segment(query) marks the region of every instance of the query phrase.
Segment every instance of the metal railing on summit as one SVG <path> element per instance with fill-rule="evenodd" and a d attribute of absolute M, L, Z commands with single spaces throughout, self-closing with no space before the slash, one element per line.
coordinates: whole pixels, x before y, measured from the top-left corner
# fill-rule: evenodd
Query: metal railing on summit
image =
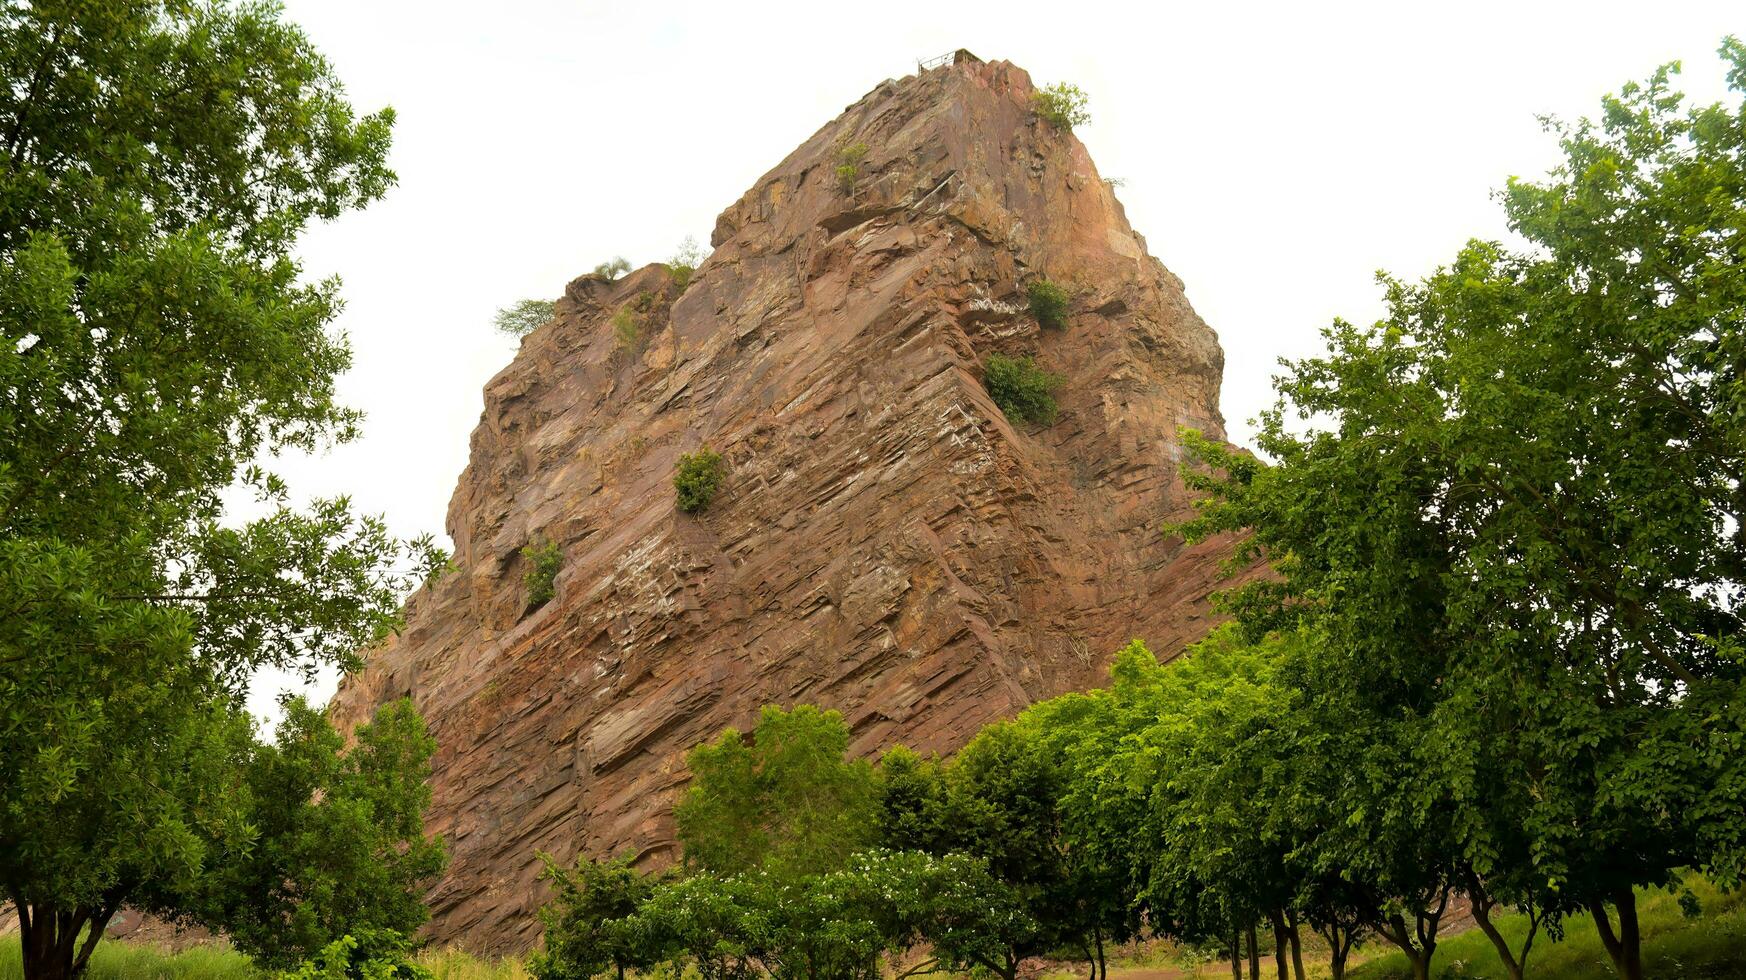
<path fill-rule="evenodd" d="M 923 60 L 917 60 L 917 70 L 918 74 L 925 72 L 934 68 L 945 66 L 953 62 L 957 52 L 955 50 L 945 54 Z"/>

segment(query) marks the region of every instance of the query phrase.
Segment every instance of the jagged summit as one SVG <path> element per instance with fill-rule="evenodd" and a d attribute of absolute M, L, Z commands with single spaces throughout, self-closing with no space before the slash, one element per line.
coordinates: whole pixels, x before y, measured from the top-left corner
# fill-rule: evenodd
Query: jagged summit
<path fill-rule="evenodd" d="M 843 710 L 864 753 L 900 740 L 923 750 L 952 751 L 984 724 L 1060 691 L 1099 683 L 1107 654 L 1136 635 L 1167 655 L 1201 631 L 1222 545 L 1185 549 L 1157 529 L 1188 506 L 1177 472 L 1177 426 L 1223 432 L 1216 402 L 1223 355 L 1172 275 L 1150 256 L 1078 140 L 1035 118 L 1026 72 L 960 52 L 949 64 L 880 85 L 807 140 L 719 216 L 711 254 L 682 291 L 659 265 L 611 281 L 587 275 L 569 284 L 555 320 L 528 336 L 515 360 L 493 380 L 448 517 L 458 569 L 409 601 L 406 631 L 343 686 L 332 711 L 353 724 L 384 699 L 411 694 L 440 740 L 430 824 L 450 838 L 453 866 L 433 894 L 433 937 L 489 952 L 526 948 L 537 937 L 537 852 L 672 856 L 671 811 L 686 748 L 731 723 L 747 728 L 762 704 L 808 701 Z M 980 364 L 992 353 L 1029 353 L 1066 379 L 1056 425 L 1014 427 L 983 391 Z M 671 482 L 678 455 L 707 444 L 727 459 L 726 485 L 702 514 L 679 513 Z M 564 556 L 552 602 L 527 609 L 520 549 L 534 539 L 556 541 Z M 1067 328 L 1042 330 L 1025 308 L 1024 285 L 1043 275 L 1073 292 Z"/>

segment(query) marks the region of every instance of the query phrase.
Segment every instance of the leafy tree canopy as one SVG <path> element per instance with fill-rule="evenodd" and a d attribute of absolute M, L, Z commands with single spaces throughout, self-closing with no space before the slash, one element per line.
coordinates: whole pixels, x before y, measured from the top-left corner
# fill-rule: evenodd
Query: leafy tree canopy
<path fill-rule="evenodd" d="M 338 307 L 337 281 L 303 282 L 291 251 L 304 226 L 378 199 L 395 180 L 386 163 L 392 111 L 357 117 L 327 63 L 272 4 L 0 3 L 0 431 L 0 700 L 0 884 L 19 910 L 29 977 L 64 977 L 83 962 L 124 900 L 181 909 L 213 864 L 257 834 L 243 773 L 256 749 L 240 699 L 254 670 L 266 664 L 308 671 L 323 663 L 346 665 L 395 626 L 399 596 L 441 560 L 427 539 L 404 545 L 341 498 L 294 509 L 284 482 L 252 461 L 277 451 L 314 449 L 355 436 L 360 415 L 336 402 L 334 380 L 352 356 L 343 336 L 329 329 Z M 265 515 L 244 524 L 225 520 L 223 493 L 239 483 L 252 489 Z"/>

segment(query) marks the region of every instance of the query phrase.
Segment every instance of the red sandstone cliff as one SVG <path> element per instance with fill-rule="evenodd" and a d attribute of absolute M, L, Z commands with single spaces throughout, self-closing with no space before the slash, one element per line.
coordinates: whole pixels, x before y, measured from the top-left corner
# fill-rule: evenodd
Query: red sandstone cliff
<path fill-rule="evenodd" d="M 1184 424 L 1222 435 L 1217 399 L 1223 354 L 1172 275 L 1150 256 L 1078 140 L 1035 118 L 1025 71 L 960 55 L 955 64 L 879 86 L 791 154 L 718 218 L 712 253 L 683 292 L 655 265 L 614 281 L 584 276 L 569 285 L 554 320 L 527 336 L 515 361 L 495 378 L 447 519 L 459 570 L 409 601 L 406 631 L 344 685 L 332 708 L 341 724 L 354 724 L 382 700 L 410 693 L 439 739 L 431 827 L 450 838 L 453 866 L 432 894 L 434 938 L 490 952 L 525 948 L 537 938 L 536 853 L 671 853 L 670 805 L 683 781 L 683 751 L 726 725 L 748 726 L 762 704 L 806 702 L 842 709 L 865 753 L 896 742 L 942 752 L 1036 699 L 1100 682 L 1107 654 L 1137 635 L 1167 657 L 1204 631 L 1222 545 L 1188 549 L 1158 533 L 1160 523 L 1184 513 L 1175 430 Z M 1060 422 L 1045 430 L 1010 425 L 981 388 L 979 362 L 993 352 L 1029 352 L 1066 378 Z M 677 513 L 671 481 L 677 456 L 705 443 L 724 454 L 730 469 L 723 491 L 701 515 Z M 565 558 L 554 601 L 526 611 L 520 548 L 537 535 L 560 543 Z M 1023 284 L 1043 275 L 1076 294 L 1066 330 L 1041 330 L 1024 309 Z M 647 340 L 634 354 L 617 350 L 611 317 L 628 306 Z M 834 173 L 842 147 L 868 147 L 853 193 L 844 194 Z"/>

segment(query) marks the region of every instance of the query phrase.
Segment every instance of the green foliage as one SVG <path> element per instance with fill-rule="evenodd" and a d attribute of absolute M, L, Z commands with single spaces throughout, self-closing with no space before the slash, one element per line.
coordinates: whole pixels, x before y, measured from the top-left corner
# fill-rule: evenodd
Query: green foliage
<path fill-rule="evenodd" d="M 1698 881 L 1704 894 L 1702 915 L 1694 919 L 1684 915 L 1674 894 L 1651 890 L 1638 894 L 1644 952 L 1644 976 L 1746 980 L 1746 909 L 1740 905 L 1741 893 L 1720 893 Z M 1582 916 L 1570 919 L 1559 942 L 1536 947 L 1531 975 L 1559 980 L 1609 980 L 1616 975 L 1593 922 Z M 1444 976 L 1495 977 L 1508 975 L 1494 947 L 1477 928 L 1448 937 L 1442 945 L 1447 963 Z M 1351 980 L 1403 980 L 1412 976 L 1410 965 L 1402 954 L 1380 952 L 1350 972 Z M 1500 917 L 1497 925 L 1512 946 L 1519 946 L 1530 930 L 1525 915 L 1511 914 Z"/>
<path fill-rule="evenodd" d="M 860 164 L 869 151 L 865 143 L 858 142 L 842 147 L 838 153 L 838 164 L 835 171 L 841 193 L 845 195 L 852 194 L 860 174 Z"/>
<path fill-rule="evenodd" d="M 678 461 L 678 468 L 673 481 L 679 509 L 686 513 L 694 513 L 703 509 L 711 502 L 725 478 L 725 469 L 722 456 L 705 446 L 694 453 L 681 454 Z"/>
<path fill-rule="evenodd" d="M 609 281 L 615 280 L 631 269 L 630 263 L 623 256 L 617 256 L 596 266 L 592 273 Z"/>
<path fill-rule="evenodd" d="M 362 929 L 341 936 L 295 967 L 279 974 L 278 980 L 434 980 L 433 974 L 411 958 L 412 946 L 406 937 L 391 930 Z"/>
<path fill-rule="evenodd" d="M 312 673 L 321 663 L 348 666 L 398 624 L 400 598 L 443 560 L 428 540 L 397 542 L 379 520 L 353 514 L 345 497 L 294 508 L 284 481 L 251 461 L 353 438 L 360 415 L 337 402 L 334 378 L 351 363 L 343 333 L 330 329 L 339 304 L 336 281 L 304 282 L 294 255 L 303 228 L 378 199 L 395 180 L 386 163 L 392 112 L 357 117 L 328 65 L 275 5 L 198 5 L 137 2 L 93 5 L 11 4 L 0 15 L 0 64 L 12 66 L 0 97 L 0 397 L 0 701 L 0 879 L 33 917 L 32 975 L 67 975 L 86 961 L 121 903 L 183 916 L 205 892 L 215 861 L 256 837 L 259 813 L 244 776 L 258 747 L 240 697 L 254 671 L 268 664 Z M 240 482 L 254 491 L 266 514 L 248 522 L 226 521 L 225 494 Z"/>
<path fill-rule="evenodd" d="M 1067 311 L 1071 297 L 1065 289 L 1049 280 L 1040 278 L 1028 283 L 1027 290 L 1030 312 L 1043 327 L 1064 328 L 1067 324 Z"/>
<path fill-rule="evenodd" d="M 662 958 L 627 922 L 649 899 L 655 889 L 667 879 L 663 876 L 644 874 L 631 867 L 629 855 L 605 863 L 578 857 L 573 867 L 565 868 L 542 854 L 545 869 L 541 878 L 551 884 L 554 895 L 540 913 L 545 930 L 545 947 L 530 958 L 528 970 L 536 980 L 586 980 L 610 971 L 622 980 L 628 971 L 646 971 Z"/>
<path fill-rule="evenodd" d="M 726 729 L 714 742 L 696 746 L 687 757 L 693 781 L 674 813 L 686 866 L 728 875 L 762 870 L 784 881 L 841 867 L 850 855 L 871 843 L 874 783 L 872 769 L 864 760 L 846 760 L 849 731 L 839 713 L 801 704 L 791 711 L 765 706 L 749 740 L 735 729 Z"/>
<path fill-rule="evenodd" d="M 1731 242 L 1746 216 L 1746 105 L 1685 108 L 1666 69 L 1606 100 L 1600 121 L 1554 126 L 1566 159 L 1544 182 L 1513 181 L 1501 197 L 1511 226 L 1534 251 L 1474 241 L 1448 267 L 1415 284 L 1384 277 L 1388 316 L 1368 329 L 1338 321 L 1326 331 L 1327 354 L 1286 365 L 1279 408 L 1263 417 L 1258 446 L 1278 464 L 1265 466 L 1193 437 L 1188 444 L 1208 468 L 1193 481 L 1211 493 L 1188 538 L 1252 527 L 1251 550 L 1273 557 L 1283 577 L 1241 588 L 1226 603 L 1251 638 L 1284 627 L 1304 632 L 1303 683 L 1366 748 L 1359 767 L 1374 783 L 1335 787 L 1348 839 L 1330 834 L 1326 860 L 1423 908 L 1452 886 L 1555 927 L 1563 914 L 1629 915 L 1634 888 L 1669 883 L 1683 866 L 1700 866 L 1733 885 L 1746 865 L 1746 827 L 1737 816 L 1746 770 L 1733 746 L 1742 736 L 1746 658 L 1741 655 L 1742 531 L 1741 379 L 1730 365 L 1746 357 L 1746 267 Z M 1746 46 L 1725 43 L 1735 95 L 1746 90 Z M 1639 976 L 1628 940 L 1616 950 L 1620 975 Z M 1408 954 L 1428 963 L 1433 947 L 1421 940 Z M 1408 939 L 1388 915 L 1382 932 Z"/>
<path fill-rule="evenodd" d="M 1088 99 L 1085 93 L 1076 86 L 1068 83 L 1056 83 L 1034 93 L 1032 97 L 1033 109 L 1040 118 L 1062 131 L 1070 131 L 1076 127 L 1088 123 L 1091 118 L 1087 109 Z"/>
<path fill-rule="evenodd" d="M 527 565 L 523 578 L 527 609 L 531 611 L 541 607 L 555 597 L 555 580 L 563 564 L 563 552 L 557 541 L 532 541 L 519 551 Z"/>
<path fill-rule="evenodd" d="M 1041 369 L 1029 355 L 1013 358 L 991 352 L 984 365 L 984 385 L 995 402 L 1011 422 L 1045 425 L 1053 425 L 1059 412 L 1054 393 L 1065 381 L 1065 377 Z"/>
<path fill-rule="evenodd" d="M 555 301 L 528 299 L 523 299 L 511 306 L 500 308 L 494 316 L 494 325 L 500 332 L 517 337 L 525 336 L 538 327 L 551 320 L 555 314 Z"/>
<path fill-rule="evenodd" d="M 670 277 L 675 286 L 681 291 L 688 287 L 693 275 L 706 256 L 705 252 L 692 236 L 686 236 L 672 258 L 666 263 Z"/>
<path fill-rule="evenodd" d="M 252 817 L 257 839 L 222 856 L 186 904 L 183 918 L 223 929 L 232 942 L 264 965 L 285 968 L 349 933 L 361 941 L 412 934 L 429 918 L 421 895 L 447 863 L 443 840 L 425 836 L 422 820 L 432 798 L 428 782 L 435 745 L 409 698 L 381 706 L 370 723 L 357 728 L 351 750 L 322 713 L 296 697 L 287 702 L 274 747 L 258 749 L 246 772 L 250 795 L 259 803 Z"/>

